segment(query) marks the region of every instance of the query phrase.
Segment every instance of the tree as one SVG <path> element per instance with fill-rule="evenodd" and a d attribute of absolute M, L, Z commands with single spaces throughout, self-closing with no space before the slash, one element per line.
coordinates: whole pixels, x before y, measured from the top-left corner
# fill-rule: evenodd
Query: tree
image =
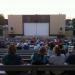
<path fill-rule="evenodd" d="M 69 26 L 70 25 L 71 19 L 66 19 L 66 26 Z"/>
<path fill-rule="evenodd" d="M 73 34 L 75 37 L 75 18 L 73 19 L 72 20 L 73 30 Z"/>
<path fill-rule="evenodd" d="M 4 25 L 4 17 L 1 13 L 0 18 L 0 25 Z"/>
<path fill-rule="evenodd" d="M 0 15 L 0 35 L 3 35 L 3 25 L 5 24 L 5 20 L 3 15 L 1 13 Z"/>

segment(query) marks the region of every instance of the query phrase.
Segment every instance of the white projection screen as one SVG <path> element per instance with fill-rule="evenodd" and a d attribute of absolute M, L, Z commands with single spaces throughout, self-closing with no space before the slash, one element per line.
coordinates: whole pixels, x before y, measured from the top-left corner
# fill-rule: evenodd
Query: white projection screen
<path fill-rule="evenodd" d="M 48 36 L 49 34 L 49 23 L 24 23 L 24 35 L 29 36 L 36 36 L 34 35 L 41 36 Z"/>
<path fill-rule="evenodd" d="M 40 35 L 44 36 L 48 36 L 49 34 L 49 23 L 37 23 L 37 35 L 42 36 Z"/>
<path fill-rule="evenodd" d="M 36 27 L 35 23 L 24 23 L 24 35 L 31 36 L 37 35 L 36 34 Z"/>

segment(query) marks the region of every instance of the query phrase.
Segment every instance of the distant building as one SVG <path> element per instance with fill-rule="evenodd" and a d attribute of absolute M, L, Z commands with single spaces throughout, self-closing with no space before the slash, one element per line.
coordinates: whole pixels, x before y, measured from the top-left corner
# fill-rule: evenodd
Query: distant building
<path fill-rule="evenodd" d="M 65 20 L 66 16 L 64 15 L 8 15 L 8 31 L 10 35 L 11 33 L 17 35 L 32 36 L 45 36 L 56 35 L 63 34 L 64 36 L 65 32 Z"/>

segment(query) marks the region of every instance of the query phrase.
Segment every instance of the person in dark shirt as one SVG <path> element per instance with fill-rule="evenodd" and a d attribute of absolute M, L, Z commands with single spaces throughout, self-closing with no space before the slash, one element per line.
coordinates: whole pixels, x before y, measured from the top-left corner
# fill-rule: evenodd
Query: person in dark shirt
<path fill-rule="evenodd" d="M 66 61 L 67 64 L 70 64 L 75 65 L 75 54 L 70 54 Z"/>
<path fill-rule="evenodd" d="M 2 61 L 4 65 L 21 65 L 22 64 L 22 60 L 20 56 L 16 54 L 16 49 L 15 45 L 10 45 L 8 50 L 8 54 L 4 56 Z M 19 73 L 21 72 L 16 71 L 18 72 L 10 71 L 6 71 L 7 75 L 15 75 Z"/>
<path fill-rule="evenodd" d="M 75 65 L 75 54 L 70 54 L 68 58 L 66 60 L 67 65 Z M 75 71 L 65 71 L 65 73 L 67 73 L 69 75 L 75 75 Z"/>

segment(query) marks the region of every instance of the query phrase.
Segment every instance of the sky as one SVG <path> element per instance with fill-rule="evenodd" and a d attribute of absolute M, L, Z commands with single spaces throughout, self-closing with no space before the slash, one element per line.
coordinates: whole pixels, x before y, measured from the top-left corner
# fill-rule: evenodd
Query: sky
<path fill-rule="evenodd" d="M 0 0 L 0 14 L 2 14 L 6 17 L 4 18 L 8 18 L 8 15 L 12 15 L 10 14 L 14 15 L 14 14 L 18 15 L 22 15 L 33 14 L 31 15 L 38 14 L 45 14 L 49 15 L 54 14 L 65 14 L 66 16 L 66 18 L 71 18 L 69 19 L 75 18 L 75 0 Z"/>

